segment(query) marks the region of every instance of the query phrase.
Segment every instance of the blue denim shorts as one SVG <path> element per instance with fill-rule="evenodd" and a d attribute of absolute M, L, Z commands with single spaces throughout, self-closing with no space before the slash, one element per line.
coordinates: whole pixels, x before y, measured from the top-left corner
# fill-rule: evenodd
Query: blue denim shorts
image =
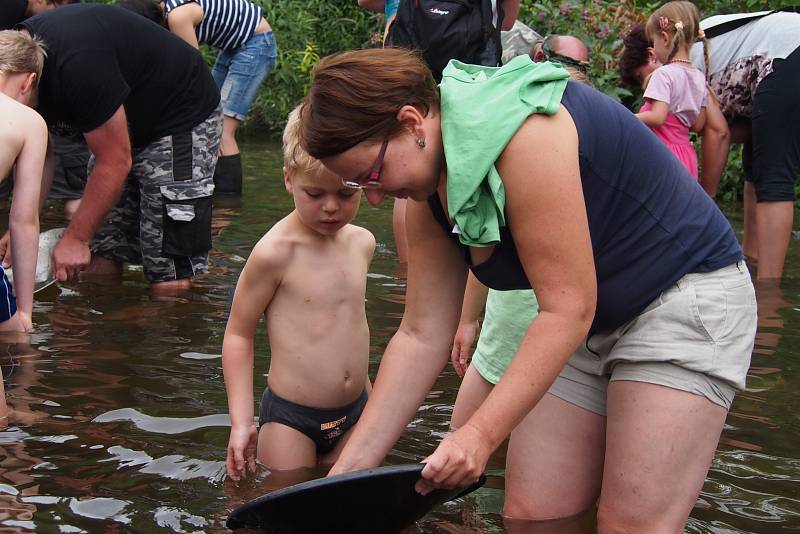
<path fill-rule="evenodd" d="M 275 38 L 271 31 L 254 34 L 249 40 L 239 47 L 233 50 L 221 51 L 213 68 L 212 75 L 220 90 L 224 115 L 242 121 L 248 113 L 262 82 L 275 66 L 277 50 Z"/>

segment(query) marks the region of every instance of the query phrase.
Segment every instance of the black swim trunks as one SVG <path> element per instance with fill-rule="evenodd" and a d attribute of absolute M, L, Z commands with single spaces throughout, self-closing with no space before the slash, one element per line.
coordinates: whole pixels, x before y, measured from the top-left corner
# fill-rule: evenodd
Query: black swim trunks
<path fill-rule="evenodd" d="M 7 321 L 17 312 L 15 294 L 2 266 L 0 266 L 0 323 Z"/>
<path fill-rule="evenodd" d="M 269 422 L 275 422 L 283 424 L 301 432 L 311 439 L 316 444 L 318 454 L 330 452 L 335 446 L 339 438 L 358 421 L 368 398 L 366 388 L 354 402 L 338 408 L 317 408 L 301 405 L 282 398 L 265 388 L 259 410 L 259 426 Z"/>

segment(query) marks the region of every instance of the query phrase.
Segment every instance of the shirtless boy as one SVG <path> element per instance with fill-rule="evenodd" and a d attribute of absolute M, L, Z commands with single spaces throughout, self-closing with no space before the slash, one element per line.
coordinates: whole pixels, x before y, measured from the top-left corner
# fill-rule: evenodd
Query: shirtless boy
<path fill-rule="evenodd" d="M 328 171 L 299 147 L 299 109 L 292 111 L 284 133 L 284 180 L 287 191 L 293 194 L 295 209 L 270 229 L 255 246 L 238 280 L 223 345 L 223 367 L 232 426 L 227 451 L 227 474 L 237 481 L 247 470 L 255 471 L 255 458 L 273 470 L 287 470 L 334 462 L 364 407 L 370 386 L 368 376 L 369 333 L 364 306 L 367 270 L 375 249 L 375 239 L 368 230 L 349 224 L 357 213 L 361 191 L 343 186 L 342 179 Z M 271 356 L 268 380 L 260 405 L 259 430 L 254 423 L 253 372 L 255 331 L 261 315 L 265 316 Z"/>
<path fill-rule="evenodd" d="M 38 250 L 39 225 L 38 221 L 40 192 L 48 137 L 45 121 L 28 106 L 42 70 L 45 52 L 37 41 L 17 31 L 0 31 L 0 181 L 14 172 L 13 200 L 9 217 L 12 255 L 3 250 L 3 264 L 8 267 L 8 256 L 13 257 L 16 291 L 13 290 L 0 264 L 0 331 L 28 332 L 32 327 L 31 318 L 35 272 Z M 2 382 L 0 378 L 0 418 L 5 417 L 7 410 Z"/>

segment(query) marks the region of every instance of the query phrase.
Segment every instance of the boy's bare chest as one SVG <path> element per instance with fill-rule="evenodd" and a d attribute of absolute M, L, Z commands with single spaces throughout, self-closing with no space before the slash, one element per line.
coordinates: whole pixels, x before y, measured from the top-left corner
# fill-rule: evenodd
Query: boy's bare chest
<path fill-rule="evenodd" d="M 284 275 L 279 290 L 284 296 L 305 304 L 324 306 L 357 304 L 363 306 L 366 285 L 367 267 L 366 262 L 358 256 L 334 255 L 308 255 L 300 261 L 294 262 Z"/>

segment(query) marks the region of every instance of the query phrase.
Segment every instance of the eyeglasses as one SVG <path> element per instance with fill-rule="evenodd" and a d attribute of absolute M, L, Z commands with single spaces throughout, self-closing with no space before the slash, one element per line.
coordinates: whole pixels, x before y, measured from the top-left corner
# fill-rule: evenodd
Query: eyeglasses
<path fill-rule="evenodd" d="M 359 178 L 352 180 L 350 180 L 343 178 L 342 183 L 345 187 L 363 189 L 373 189 L 381 187 L 380 180 L 380 175 L 389 139 L 388 135 L 383 141 L 380 151 L 377 158 L 372 166 L 370 174 L 365 178 Z"/>
<path fill-rule="evenodd" d="M 550 60 L 555 61 L 567 66 L 577 69 L 585 74 L 589 66 L 588 62 L 577 60 L 571 57 L 560 54 L 553 51 L 549 44 L 545 41 L 542 45 L 542 49 L 545 56 Z"/>
<path fill-rule="evenodd" d="M 554 61 L 573 68 L 585 74 L 586 74 L 590 65 L 588 62 L 579 60 L 554 52 L 548 42 L 551 36 L 548 35 L 543 38 L 537 39 L 532 45 L 531 52 L 532 59 L 537 48 L 541 46 L 541 50 L 544 56 L 547 60 Z"/>

